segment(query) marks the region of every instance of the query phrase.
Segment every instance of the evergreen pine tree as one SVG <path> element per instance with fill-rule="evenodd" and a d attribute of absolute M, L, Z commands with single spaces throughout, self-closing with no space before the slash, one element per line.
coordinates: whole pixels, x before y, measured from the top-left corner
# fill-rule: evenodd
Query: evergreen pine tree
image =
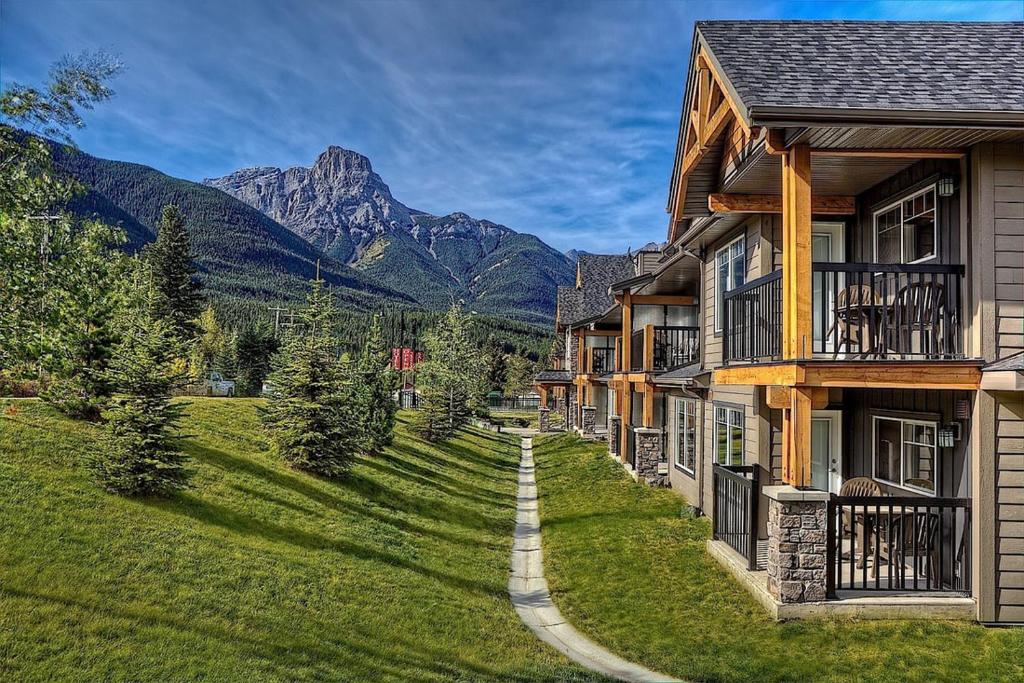
<path fill-rule="evenodd" d="M 520 396 L 528 392 L 533 385 L 536 372 L 534 364 L 522 356 L 511 354 L 506 358 L 507 370 L 505 389 L 505 395 L 513 397 Z"/>
<path fill-rule="evenodd" d="M 209 372 L 215 370 L 224 372 L 223 364 L 228 352 L 228 337 L 217 318 L 212 306 L 208 306 L 199 315 L 195 321 L 196 331 L 195 343 L 192 348 L 191 363 L 191 368 L 194 378 L 205 378 Z"/>
<path fill-rule="evenodd" d="M 361 425 L 361 434 L 363 441 L 363 449 L 370 453 L 378 452 L 392 441 L 397 405 L 392 395 L 396 387 L 397 378 L 390 365 L 390 356 L 383 337 L 380 316 L 374 315 L 368 335 L 359 358 L 358 367 Z"/>
<path fill-rule="evenodd" d="M 275 368 L 269 379 L 275 388 L 262 417 L 280 455 L 291 466 L 328 477 L 342 476 L 348 471 L 360 446 L 358 404 L 356 397 L 354 369 L 348 359 L 338 357 L 333 336 L 335 311 L 330 294 L 323 290 L 321 280 L 314 280 L 308 304 L 301 315 L 301 326 L 292 333 L 275 358 Z"/>
<path fill-rule="evenodd" d="M 486 374 L 478 351 L 469 338 L 469 322 L 458 304 L 454 304 L 424 338 L 426 360 L 418 366 L 417 385 L 420 390 L 421 411 L 418 415 L 418 430 L 427 440 L 440 441 L 449 438 L 459 429 L 467 424 L 474 413 L 483 409 L 486 389 Z"/>
<path fill-rule="evenodd" d="M 271 360 L 278 349 L 278 343 L 267 323 L 245 325 L 238 334 L 234 344 L 234 354 L 236 369 L 236 389 L 239 396 L 257 396 L 261 394 L 263 384 L 271 370 Z"/>
<path fill-rule="evenodd" d="M 179 355 L 179 345 L 168 323 L 152 314 L 153 293 L 143 286 L 143 295 L 135 299 L 121 322 L 122 337 L 110 365 L 110 374 L 117 390 L 103 416 L 108 421 L 105 448 L 92 459 L 91 466 L 99 482 L 109 491 L 127 495 L 163 495 L 186 485 L 188 473 L 185 466 L 186 457 L 178 449 L 176 432 L 182 412 L 181 404 L 171 402 L 171 392 L 186 380 L 186 371 Z"/>
<path fill-rule="evenodd" d="M 184 218 L 176 205 L 168 205 L 163 208 L 157 238 L 146 250 L 146 256 L 151 268 L 156 295 L 154 303 L 154 314 L 167 321 L 173 333 L 182 342 L 191 341 L 196 331 L 196 320 L 202 309 L 203 299 L 201 283 L 195 277 L 196 270 L 192 262 L 189 238 Z"/>
<path fill-rule="evenodd" d="M 481 353 L 482 359 L 486 367 L 488 391 L 503 391 L 505 383 L 507 367 L 504 349 L 493 334 L 489 335 Z"/>

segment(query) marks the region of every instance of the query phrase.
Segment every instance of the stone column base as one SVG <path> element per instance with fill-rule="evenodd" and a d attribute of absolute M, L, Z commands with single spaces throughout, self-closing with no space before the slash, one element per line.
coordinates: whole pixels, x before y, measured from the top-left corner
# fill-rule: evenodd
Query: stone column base
<path fill-rule="evenodd" d="M 826 508 L 829 494 L 821 491 L 801 490 L 791 486 L 769 486 L 761 490 L 769 500 L 768 527 L 767 581 L 769 593 L 780 603 L 820 602 L 826 599 Z"/>
<path fill-rule="evenodd" d="M 539 417 L 539 423 L 538 428 L 541 433 L 550 431 L 550 409 L 541 407 L 538 411 Z"/>
<path fill-rule="evenodd" d="M 585 435 L 593 435 L 596 430 L 596 407 L 592 406 L 582 406 L 582 433 Z"/>
<path fill-rule="evenodd" d="M 609 418 L 608 429 L 608 435 L 609 451 L 610 455 L 620 459 L 621 417 L 613 415 Z"/>
<path fill-rule="evenodd" d="M 635 469 L 638 478 L 653 486 L 670 487 L 669 481 L 668 464 L 663 451 L 663 433 L 661 429 L 654 428 L 634 427 L 635 447 Z"/>

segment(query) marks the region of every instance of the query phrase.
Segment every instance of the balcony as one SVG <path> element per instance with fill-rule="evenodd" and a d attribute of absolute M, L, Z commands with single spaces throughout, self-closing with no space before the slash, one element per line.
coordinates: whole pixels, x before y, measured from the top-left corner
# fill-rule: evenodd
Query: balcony
<path fill-rule="evenodd" d="M 698 361 L 700 357 L 700 328 L 695 326 L 661 326 L 647 325 L 644 329 L 634 332 L 631 339 L 630 358 L 630 369 L 634 372 L 662 372 Z"/>
<path fill-rule="evenodd" d="M 962 297 L 964 270 L 963 265 L 842 263 L 820 262 L 812 264 L 811 339 L 803 341 L 797 357 L 839 360 L 963 360 Z M 782 273 L 777 271 L 728 292 L 723 296 L 723 362 L 764 362 L 781 360 L 782 298 Z"/>
<path fill-rule="evenodd" d="M 615 371 L 615 349 L 610 347 L 594 347 L 589 350 L 591 355 L 588 372 L 594 374 L 601 375 L 613 372 Z"/>

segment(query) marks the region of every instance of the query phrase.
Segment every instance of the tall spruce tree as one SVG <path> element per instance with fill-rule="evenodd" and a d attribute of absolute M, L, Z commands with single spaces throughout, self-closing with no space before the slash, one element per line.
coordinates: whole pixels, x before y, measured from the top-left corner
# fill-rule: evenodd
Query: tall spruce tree
<path fill-rule="evenodd" d="M 364 451 L 371 453 L 378 452 L 392 441 L 397 405 L 392 395 L 396 387 L 397 377 L 390 365 L 390 355 L 383 337 L 380 316 L 375 314 L 357 365 L 359 383 L 358 387 L 360 402 L 361 433 Z"/>
<path fill-rule="evenodd" d="M 182 405 L 171 401 L 171 392 L 186 382 L 185 366 L 180 357 L 180 346 L 167 321 L 152 314 L 155 296 L 146 273 L 140 273 L 134 280 L 135 291 L 128 294 L 130 301 L 120 322 L 121 338 L 110 364 L 110 375 L 117 389 L 104 416 L 107 428 L 106 446 L 91 459 L 91 466 L 99 482 L 109 491 L 126 495 L 164 495 L 185 486 L 187 481 L 186 458 L 179 448 L 177 430 L 182 412 Z"/>
<path fill-rule="evenodd" d="M 275 368 L 270 377 L 274 390 L 262 418 L 281 457 L 293 467 L 329 477 L 343 476 L 349 469 L 361 445 L 356 380 L 352 364 L 346 357 L 338 357 L 334 334 L 336 312 L 331 294 L 323 290 L 323 282 L 318 279 L 313 281 L 307 307 L 301 312 L 301 325 L 293 331 L 275 358 Z"/>
<path fill-rule="evenodd" d="M 246 324 L 238 334 L 235 343 L 234 355 L 237 375 L 236 389 L 239 396 L 257 396 L 261 394 L 263 384 L 271 370 L 271 360 L 278 349 L 278 341 L 267 323 Z"/>
<path fill-rule="evenodd" d="M 523 356 L 511 354 L 506 358 L 507 371 L 506 381 L 504 389 L 506 395 L 514 397 L 523 395 L 532 388 L 536 372 L 536 366 Z"/>
<path fill-rule="evenodd" d="M 193 264 L 189 238 L 184 218 L 177 206 L 168 205 L 163 208 L 156 240 L 145 249 L 146 257 L 151 269 L 156 295 L 154 306 L 155 315 L 167 321 L 173 333 L 182 342 L 190 341 L 196 333 L 196 320 L 202 309 L 204 301 L 201 284 L 196 278 L 196 270 Z"/>
<path fill-rule="evenodd" d="M 426 360 L 418 366 L 417 385 L 420 390 L 420 407 L 417 425 L 418 430 L 427 440 L 440 441 L 448 438 L 467 424 L 474 413 L 483 409 L 486 389 L 486 373 L 478 350 L 469 337 L 469 320 L 458 303 L 454 304 L 424 338 Z"/>

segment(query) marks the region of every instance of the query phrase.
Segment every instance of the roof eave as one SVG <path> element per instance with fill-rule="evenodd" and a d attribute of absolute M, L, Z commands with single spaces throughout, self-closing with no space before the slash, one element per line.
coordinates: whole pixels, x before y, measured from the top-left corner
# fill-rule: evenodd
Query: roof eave
<path fill-rule="evenodd" d="M 1006 129 L 1019 129 L 1024 127 L 1024 111 L 914 110 L 802 107 L 757 105 L 749 108 L 751 125 L 770 127 L 820 126 L 825 127 L 912 127 Z"/>

